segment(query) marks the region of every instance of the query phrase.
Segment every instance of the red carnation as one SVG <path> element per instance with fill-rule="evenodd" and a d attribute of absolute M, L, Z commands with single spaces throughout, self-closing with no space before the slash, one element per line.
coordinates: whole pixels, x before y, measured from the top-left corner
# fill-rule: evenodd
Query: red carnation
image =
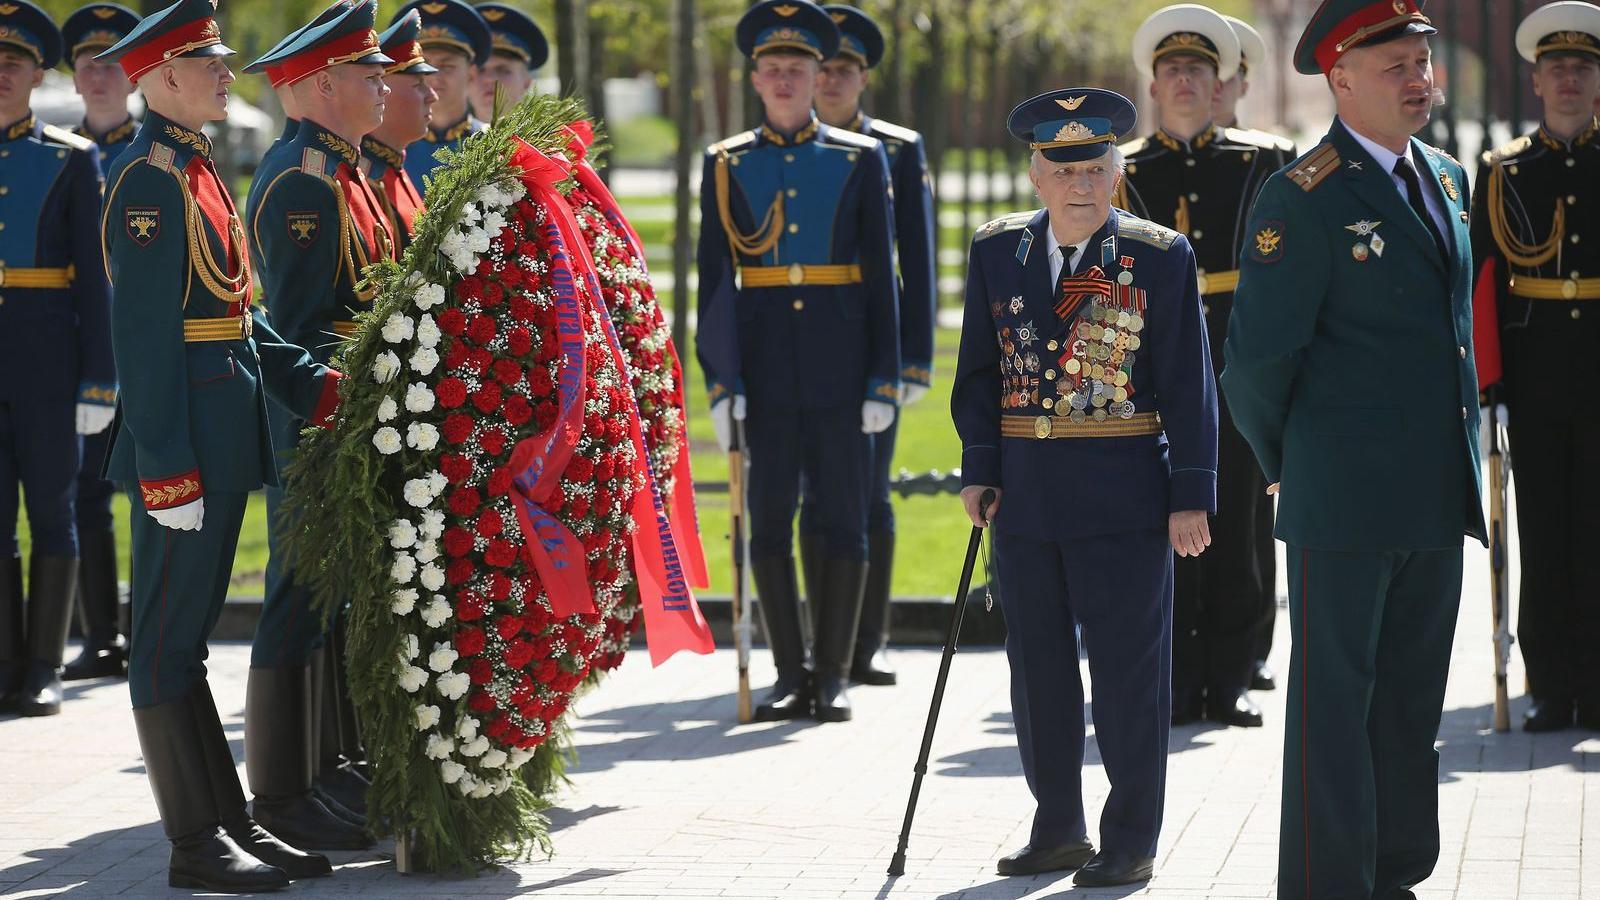
<path fill-rule="evenodd" d="M 467 327 L 467 337 L 480 346 L 487 344 L 496 335 L 494 322 L 491 318 L 481 315 L 474 315 L 469 321 Z"/>
<path fill-rule="evenodd" d="M 590 501 L 585 497 L 580 495 L 573 498 L 569 505 L 569 512 L 572 517 L 577 518 L 581 518 L 588 515 L 590 508 Z"/>
<path fill-rule="evenodd" d="M 519 249 L 520 253 L 525 256 L 534 257 L 538 256 L 538 249 L 536 244 L 531 241 L 523 241 Z M 529 213 L 527 217 L 530 224 L 534 221 L 533 216 Z"/>
<path fill-rule="evenodd" d="M 508 330 L 507 336 L 508 344 L 508 349 L 513 356 L 520 357 L 528 355 L 532 348 L 532 340 L 531 333 L 525 328 L 518 325 Z"/>
<path fill-rule="evenodd" d="M 459 483 L 467 479 L 472 473 L 472 464 L 465 456 L 458 454 L 445 454 L 440 459 L 440 470 L 451 483 Z M 472 426 L 469 418 L 453 413 L 444 424 L 444 431 L 447 442 L 458 444 L 467 438 Z M 453 428 L 459 433 L 452 437 Z"/>
<path fill-rule="evenodd" d="M 479 438 L 479 445 L 484 452 L 492 456 L 499 456 L 503 450 L 507 439 L 505 433 L 498 429 L 485 431 Z"/>
<path fill-rule="evenodd" d="M 462 334 L 466 326 L 466 316 L 459 308 L 449 308 L 440 312 L 436 317 L 436 322 L 443 333 L 453 336 L 458 336 Z"/>
<path fill-rule="evenodd" d="M 503 574 L 497 572 L 490 575 L 486 594 L 491 601 L 503 601 L 509 596 L 511 585 L 510 579 Z"/>
<path fill-rule="evenodd" d="M 475 592 L 469 590 L 461 593 L 456 606 L 456 615 L 459 620 L 465 622 L 477 621 L 484 617 L 486 606 L 485 601 Z"/>
<path fill-rule="evenodd" d="M 470 580 L 474 572 L 474 567 L 468 559 L 462 558 L 451 559 L 446 568 L 446 579 L 452 585 L 458 585 L 463 584 Z"/>
<path fill-rule="evenodd" d="M 494 698 L 486 692 L 480 690 L 474 692 L 470 697 L 468 705 L 473 711 L 486 713 L 494 711 L 496 704 Z"/>
<path fill-rule="evenodd" d="M 443 357 L 443 363 L 446 371 L 451 371 L 459 369 L 465 364 L 469 348 L 463 341 L 453 341 Z"/>
<path fill-rule="evenodd" d="M 512 726 L 507 716 L 502 715 L 497 717 L 485 728 L 484 733 L 493 738 L 502 742 L 506 741 L 510 733 Z"/>
<path fill-rule="evenodd" d="M 480 658 L 471 660 L 467 665 L 466 671 L 469 676 L 469 682 L 474 685 L 483 685 L 489 683 L 492 678 L 493 672 L 491 664 L 485 659 Z"/>
<path fill-rule="evenodd" d="M 502 640 L 510 640 L 519 632 L 522 622 L 517 616 L 508 614 L 496 617 L 494 624 L 495 631 Z"/>
<path fill-rule="evenodd" d="M 521 669 L 527 666 L 533 657 L 534 653 L 533 647 L 525 641 L 512 641 L 508 646 L 505 652 L 505 659 L 508 665 L 515 669 Z"/>
<path fill-rule="evenodd" d="M 526 400 L 519 395 L 512 394 L 505 399 L 501 412 L 508 423 L 515 427 L 520 427 L 532 418 L 533 410 Z"/>
<path fill-rule="evenodd" d="M 542 660 L 535 666 L 533 673 L 536 680 L 543 684 L 549 685 L 559 673 L 557 663 L 552 659 L 547 658 Z"/>
<path fill-rule="evenodd" d="M 552 393 L 555 387 L 555 381 L 547 367 L 543 366 L 538 366 L 528 370 L 527 377 L 529 390 L 532 395 L 538 397 L 543 397 Z"/>
<path fill-rule="evenodd" d="M 460 379 L 453 376 L 447 376 L 439 381 L 434 390 L 441 407 L 448 409 L 460 407 L 465 401 L 467 394 L 466 386 Z"/>
<path fill-rule="evenodd" d="M 500 385 L 494 382 L 487 382 L 478 390 L 472 393 L 473 404 L 481 412 L 487 414 L 495 411 L 498 407 L 502 398 L 502 391 Z"/>
<path fill-rule="evenodd" d="M 548 657 L 553 653 L 555 644 L 555 636 L 552 634 L 545 634 L 535 639 L 532 643 L 533 651 L 542 658 Z"/>
<path fill-rule="evenodd" d="M 607 424 L 606 431 L 606 436 L 609 442 L 614 445 L 618 444 L 628 436 L 628 427 L 626 423 L 620 419 L 613 419 Z"/>
<path fill-rule="evenodd" d="M 492 363 L 492 354 L 487 350 L 479 348 L 469 348 L 462 366 L 476 374 L 482 374 Z"/>
<path fill-rule="evenodd" d="M 537 310 L 532 301 L 522 296 L 512 298 L 509 308 L 512 317 L 519 322 L 533 322 L 537 315 Z"/>
<path fill-rule="evenodd" d="M 508 386 L 514 386 L 522 380 L 522 368 L 515 362 L 509 359 L 500 359 L 493 363 L 493 375 L 496 380 Z"/>
<path fill-rule="evenodd" d="M 513 478 L 508 468 L 499 468 L 492 473 L 488 482 L 487 488 L 490 494 L 496 496 L 504 495 L 511 489 Z"/>
<path fill-rule="evenodd" d="M 459 628 L 454 635 L 454 647 L 461 656 L 471 657 L 476 656 L 485 648 L 486 639 L 482 629 L 474 626 Z"/>
<path fill-rule="evenodd" d="M 614 463 L 610 454 L 605 454 L 594 465 L 594 475 L 596 480 L 604 482 L 609 481 L 612 477 L 614 473 Z"/>
<path fill-rule="evenodd" d="M 475 522 L 475 529 L 478 534 L 484 537 L 492 537 L 501 533 L 504 527 L 504 523 L 499 511 L 492 509 L 485 509 Z"/>
<path fill-rule="evenodd" d="M 566 477 L 575 481 L 586 481 L 594 474 L 594 466 L 588 458 L 580 455 L 574 455 L 571 459 L 565 473 Z"/>
<path fill-rule="evenodd" d="M 558 416 L 558 409 L 554 403 L 547 401 L 543 401 L 538 404 L 534 411 L 536 426 L 538 430 L 543 431 L 551 427 Z"/>
<path fill-rule="evenodd" d="M 466 517 L 477 511 L 481 504 L 480 495 L 476 489 L 468 487 L 461 487 L 450 493 L 448 500 L 448 506 L 451 512 L 460 517 Z"/>
<path fill-rule="evenodd" d="M 472 549 L 473 543 L 472 534 L 464 528 L 457 526 L 452 526 L 445 531 L 443 538 L 443 544 L 446 555 L 455 558 L 463 557 Z"/>
<path fill-rule="evenodd" d="M 505 294 L 503 287 L 497 283 L 491 282 L 484 286 L 481 301 L 482 305 L 489 309 L 499 305 L 503 301 Z"/>
<path fill-rule="evenodd" d="M 595 504 L 601 515 L 608 515 L 613 512 L 614 502 L 614 498 L 611 492 L 605 488 L 601 488 L 596 491 Z"/>
<path fill-rule="evenodd" d="M 507 541 L 499 538 L 490 541 L 484 555 L 485 561 L 491 565 L 501 568 L 509 567 L 515 562 L 517 554 L 516 546 Z"/>

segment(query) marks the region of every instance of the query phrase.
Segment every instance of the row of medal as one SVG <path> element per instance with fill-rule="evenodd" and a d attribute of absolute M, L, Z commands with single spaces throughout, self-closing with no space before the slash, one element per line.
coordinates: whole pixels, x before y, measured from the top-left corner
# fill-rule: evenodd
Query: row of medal
<path fill-rule="evenodd" d="M 1127 305 L 1114 305 L 1115 301 L 1097 297 L 1091 304 L 1088 314 L 1080 318 L 1071 332 L 1075 339 L 1061 361 L 1064 376 L 1056 385 L 1061 398 L 1056 404 L 1058 411 L 1078 423 L 1087 419 L 1102 420 L 1112 416 L 1128 420 L 1136 413 L 1131 399 L 1134 389 L 1131 378 L 1136 352 L 1142 344 L 1144 292 L 1121 280 L 1112 296 L 1127 299 Z"/>

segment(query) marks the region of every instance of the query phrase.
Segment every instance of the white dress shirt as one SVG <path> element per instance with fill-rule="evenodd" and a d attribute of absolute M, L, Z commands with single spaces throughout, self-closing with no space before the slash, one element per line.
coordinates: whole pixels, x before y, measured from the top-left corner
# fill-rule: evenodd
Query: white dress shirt
<path fill-rule="evenodd" d="M 1047 226 L 1046 231 L 1047 238 L 1046 243 L 1050 268 L 1052 291 L 1059 282 L 1064 264 L 1069 272 L 1075 271 L 1089 240 L 1087 239 L 1078 244 L 1067 246 L 1061 245 L 1055 235 L 1052 227 Z"/>
<path fill-rule="evenodd" d="M 1449 245 L 1452 233 L 1442 197 L 1437 187 L 1430 187 L 1423 175 L 1427 170 L 1425 166 L 1419 165 L 1409 141 L 1405 156 L 1418 176 L 1427 209 L 1439 233 Z M 1348 129 L 1353 138 L 1365 149 L 1390 177 L 1402 200 L 1409 206 L 1409 200 L 1404 180 L 1393 171 L 1401 156 L 1369 139 L 1352 129 Z"/>

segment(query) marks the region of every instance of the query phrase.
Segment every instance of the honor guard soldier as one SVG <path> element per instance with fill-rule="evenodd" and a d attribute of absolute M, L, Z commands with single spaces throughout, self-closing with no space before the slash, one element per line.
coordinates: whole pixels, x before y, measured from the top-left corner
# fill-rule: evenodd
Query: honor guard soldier
<path fill-rule="evenodd" d="M 1477 385 L 1472 354 L 1468 187 L 1461 164 L 1411 136 L 1428 123 L 1435 94 L 1428 37 L 1435 30 L 1413 0 L 1325 0 L 1313 14 L 1293 56 L 1297 72 L 1324 75 L 1339 113 L 1329 132 L 1311 151 L 1269 179 L 1254 207 L 1228 334 L 1223 385 L 1233 417 L 1279 496 L 1277 536 L 1287 543 L 1291 639 L 1277 895 L 1285 900 L 1404 897 L 1433 870 L 1439 853 L 1437 736 L 1462 584 L 1463 535 L 1485 539 L 1479 482 Z"/>
<path fill-rule="evenodd" d="M 824 6 L 842 33 L 838 53 L 822 63 L 816 98 L 817 117 L 830 126 L 872 136 L 881 142 L 889 159 L 899 280 L 901 407 L 917 401 L 927 393 L 931 381 L 936 299 L 934 207 L 923 139 L 917 132 L 864 114 L 859 102 L 871 69 L 881 60 L 885 49 L 883 35 L 873 20 L 852 6 Z M 897 680 L 885 657 L 896 527 L 889 483 L 897 428 L 897 422 L 874 437 L 868 512 L 867 580 L 850 672 L 852 682 L 890 686 Z M 800 544 L 802 568 L 809 592 L 821 591 L 818 567 L 822 554 L 815 494 L 808 481 L 802 503 Z"/>
<path fill-rule="evenodd" d="M 1216 496 L 1216 390 L 1196 284 L 1194 255 L 1183 235 L 1111 206 L 1123 161 L 1115 142 L 1134 128 L 1133 102 L 1111 91 L 1075 88 L 1048 92 L 1019 104 L 1008 117 L 1008 131 L 1032 149 L 1029 174 L 1045 208 L 1003 217 L 978 229 L 970 249 L 963 326 L 950 408 L 962 446 L 962 501 L 975 526 L 992 526 L 996 583 L 1007 626 L 1013 712 L 1024 774 L 1038 804 L 1028 846 L 998 862 L 1002 876 L 1076 868 L 1078 886 L 1124 885 L 1150 879 L 1162 820 L 1171 695 L 1172 555 L 1198 556 L 1210 541 L 1207 518 Z M 1094 724 L 1110 787 L 1100 822 L 1100 852 L 1088 837 L 1081 780 L 1085 735 L 1077 635 L 1081 630 L 1093 678 Z M 987 510 L 978 506 L 987 489 L 997 498 Z"/>
<path fill-rule="evenodd" d="M 1277 144 L 1251 133 L 1220 127 L 1212 119 L 1212 105 L 1223 85 L 1235 78 L 1240 60 L 1239 40 L 1225 19 L 1207 7 L 1187 3 L 1156 11 L 1136 32 L 1132 46 L 1135 63 L 1154 77 L 1150 90 L 1160 121 L 1153 135 L 1126 144 L 1126 207 L 1133 213 L 1184 233 L 1194 252 L 1213 365 L 1219 368 L 1249 209 L 1267 178 L 1288 161 Z M 1224 725 L 1261 726 L 1261 710 L 1247 694 L 1255 671 L 1255 645 L 1262 617 L 1262 576 L 1256 518 L 1266 484 L 1247 444 L 1234 427 L 1225 403 L 1219 413 L 1217 509 L 1210 527 L 1216 542 L 1204 557 L 1175 561 L 1173 660 L 1173 724 L 1188 724 L 1204 718 Z"/>
<path fill-rule="evenodd" d="M 314 358 L 325 363 L 340 340 L 354 335 L 356 314 L 370 310 L 374 289 L 360 285 L 365 267 L 392 256 L 393 243 L 380 205 L 359 165 L 358 145 L 382 120 L 386 94 L 382 68 L 395 62 L 381 51 L 375 25 L 376 0 L 353 4 L 326 25 L 308 30 L 255 65 L 280 68 L 303 116 L 295 136 L 256 177 L 263 183 L 246 215 L 263 264 L 262 274 L 270 318 L 285 340 L 305 346 Z M 291 843 L 321 849 L 362 849 L 372 844 L 360 815 L 366 785 L 337 758 L 331 760 L 310 719 L 327 729 L 329 722 L 306 714 L 316 696 L 337 704 L 346 693 L 336 641 L 324 676 L 337 690 L 314 691 L 312 657 L 327 643 L 309 591 L 284 564 L 283 546 L 292 523 L 280 515 L 282 489 L 270 488 L 267 495 L 270 556 L 262 615 L 253 645 L 246 707 L 245 758 L 257 819 Z M 280 465 L 289 464 L 305 422 L 288 410 L 276 409 L 272 437 Z"/>
<path fill-rule="evenodd" d="M 62 56 L 62 38 L 48 15 L 27 0 L 0 3 L 0 518 L 6 545 L 0 553 L 0 709 L 15 709 L 28 716 L 55 715 L 60 709 L 62 690 L 59 673 L 76 593 L 79 549 L 74 506 L 82 438 L 107 429 L 113 415 L 116 387 L 109 332 L 108 289 L 95 238 L 102 181 L 98 153 L 90 140 L 36 120 L 30 106 L 31 94 Z M 26 605 L 17 531 L 20 487 L 32 538 Z"/>
<path fill-rule="evenodd" d="M 821 7 L 794 0 L 765 0 L 747 11 L 737 25 L 737 45 L 756 64 L 751 81 L 764 106 L 762 125 L 711 146 L 705 157 L 698 253 L 700 329 L 696 340 L 720 444 L 728 449 L 741 423 L 749 448 L 750 563 L 779 680 L 755 714 L 759 720 L 785 719 L 811 714 L 822 721 L 844 721 L 852 716 L 846 691 L 866 571 L 872 438 L 892 424 L 899 396 L 900 344 L 887 155 L 877 139 L 820 123 L 811 108 L 820 62 L 835 56 L 840 30 Z M 802 478 L 814 493 L 822 553 L 815 588 L 814 696 L 808 673 L 792 547 L 793 525 Z"/>
<path fill-rule="evenodd" d="M 508 108 L 523 99 L 532 87 L 535 72 L 548 61 L 550 50 L 547 38 L 534 20 L 517 8 L 504 2 L 479 3 L 476 7 L 490 30 L 492 51 L 487 61 L 482 64 L 472 83 L 472 108 L 478 119 L 489 122 L 493 118 L 497 87 L 501 90 L 503 107 Z"/>
<path fill-rule="evenodd" d="M 396 20 L 392 26 L 380 35 L 380 47 L 395 62 L 385 67 L 385 83 L 391 90 L 386 99 L 383 119 L 379 127 L 362 139 L 360 164 L 384 213 L 385 223 L 396 243 L 395 254 L 397 258 L 411 242 L 417 217 L 424 208 L 421 192 L 411 180 L 404 167 L 406 148 L 426 134 L 433 104 L 438 98 L 427 77 L 438 71 L 427 62 L 417 38 L 420 32 L 420 15 L 413 9 Z"/>
<path fill-rule="evenodd" d="M 1485 315 L 1477 334 L 1499 339 L 1503 390 L 1496 399 L 1508 406 L 1511 458 L 1516 480 L 1521 582 L 1518 634 L 1534 702 L 1523 719 L 1527 731 L 1552 731 L 1578 724 L 1600 730 L 1600 569 L 1590 546 L 1600 530 L 1600 425 L 1593 414 L 1593 399 L 1600 391 L 1600 261 L 1600 140 L 1593 108 L 1600 95 L 1600 7 L 1585 2 L 1560 2 L 1537 8 L 1518 28 L 1515 40 L 1522 57 L 1533 64 L 1533 85 L 1544 106 L 1539 129 L 1484 155 L 1472 224 L 1477 291 L 1499 307 L 1476 304 Z"/>
<path fill-rule="evenodd" d="M 112 431 L 110 427 L 85 437 L 78 476 L 75 515 L 79 547 L 78 600 L 84 640 L 80 654 L 62 669 L 62 681 L 124 675 L 127 645 L 120 628 L 120 595 L 115 534 L 111 503 L 116 486 L 101 476 Z M 128 111 L 128 98 L 134 88 L 117 64 L 98 61 L 93 58 L 125 36 L 139 22 L 138 14 L 113 3 L 94 3 L 78 9 L 63 23 L 63 60 L 73 72 L 74 84 L 85 105 L 85 118 L 75 133 L 96 143 L 102 172 L 131 143 L 138 125 Z"/>
<path fill-rule="evenodd" d="M 232 75 L 223 59 L 234 52 L 224 45 L 209 0 L 183 0 L 146 18 L 99 58 L 117 61 L 146 98 L 147 111 L 134 142 L 109 169 L 100 241 L 115 290 L 112 329 L 122 380 L 107 476 L 125 485 L 132 509 L 132 626 L 128 681 L 144 765 L 170 843 L 169 885 L 227 892 L 277 889 L 290 879 L 330 874 L 327 858 L 301 852 L 276 838 L 248 816 L 230 745 L 206 679 L 206 641 L 222 609 L 249 492 L 277 479 L 268 432 L 267 394 L 320 424 L 328 423 L 337 405 L 337 374 L 313 362 L 302 348 L 285 343 L 251 308 L 253 288 L 242 225 L 200 127 L 225 117 Z"/>
<path fill-rule="evenodd" d="M 485 122 L 473 117 L 469 102 L 473 83 L 491 55 L 492 39 L 488 24 L 478 10 L 461 0 L 415 0 L 398 11 L 390 23 L 396 22 L 412 9 L 419 11 L 422 25 L 420 39 L 427 62 L 438 70 L 428 78 L 438 97 L 426 135 L 407 147 L 405 167 L 418 190 L 426 190 L 425 178 L 438 164 L 434 154 L 441 148 L 456 149 L 468 135 L 482 131 L 487 127 Z"/>

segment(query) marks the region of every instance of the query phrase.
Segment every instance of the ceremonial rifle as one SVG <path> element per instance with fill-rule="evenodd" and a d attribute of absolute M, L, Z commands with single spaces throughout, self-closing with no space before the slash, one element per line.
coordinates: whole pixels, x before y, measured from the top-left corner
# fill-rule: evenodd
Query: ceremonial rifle
<path fill-rule="evenodd" d="M 1491 391 L 1488 406 L 1488 464 L 1490 480 L 1490 505 L 1489 542 L 1491 577 L 1491 606 L 1493 630 L 1495 695 L 1494 700 L 1494 729 L 1504 733 L 1510 729 L 1507 675 L 1511 646 L 1514 640 L 1509 627 L 1509 585 L 1507 537 L 1507 478 L 1509 474 L 1509 455 L 1506 451 L 1499 416 L 1497 399 Z"/>
<path fill-rule="evenodd" d="M 743 422 L 732 419 L 732 438 L 729 450 L 729 480 L 728 484 L 733 578 L 731 592 L 732 629 L 738 667 L 737 721 L 742 724 L 751 722 L 753 718 L 751 694 L 748 669 L 752 636 L 752 631 L 746 606 L 746 545 L 744 532 L 745 504 L 745 465 L 743 445 Z"/>

